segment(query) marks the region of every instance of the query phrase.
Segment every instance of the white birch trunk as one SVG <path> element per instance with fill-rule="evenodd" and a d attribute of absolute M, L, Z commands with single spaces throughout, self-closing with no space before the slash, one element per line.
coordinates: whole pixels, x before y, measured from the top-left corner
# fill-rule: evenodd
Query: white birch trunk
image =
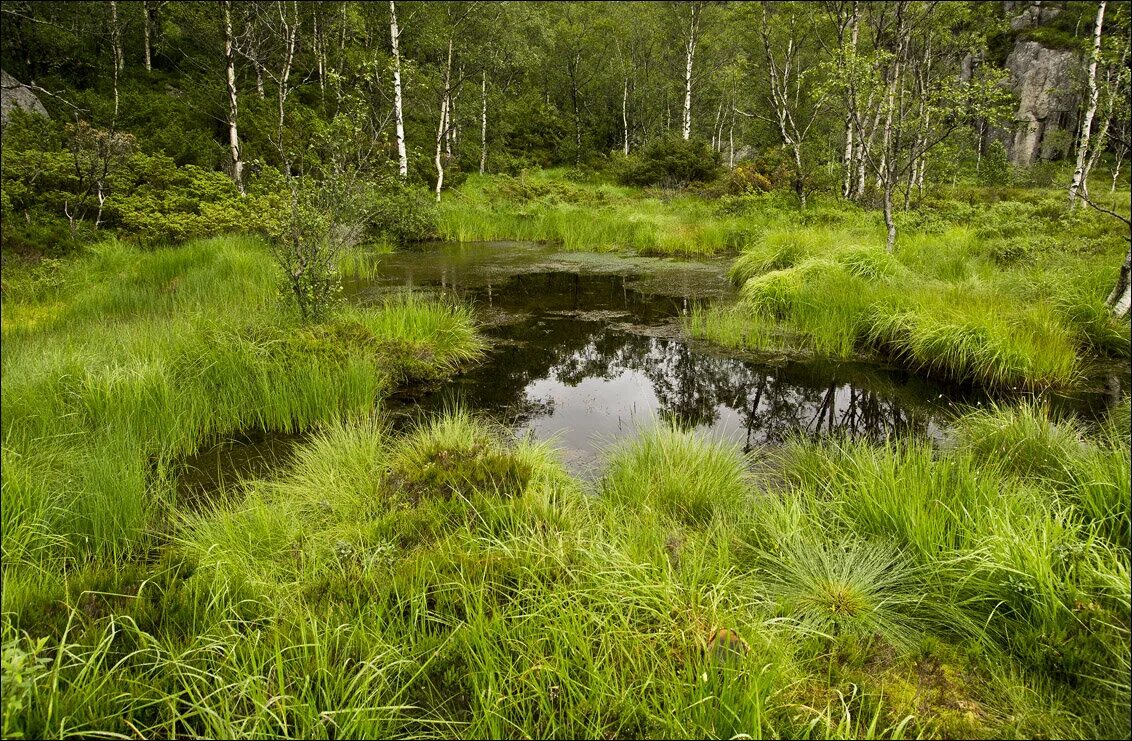
<path fill-rule="evenodd" d="M 1084 117 L 1081 124 L 1075 170 L 1069 189 L 1069 205 L 1071 209 L 1077 205 L 1078 195 L 1084 177 L 1086 160 L 1089 149 L 1090 132 L 1098 101 L 1098 88 L 1096 82 L 1096 71 L 1099 58 L 1104 14 L 1107 0 L 1101 0 L 1099 4 L 1096 19 L 1093 44 L 1088 71 L 1088 77 L 1089 99 Z"/>
<path fill-rule="evenodd" d="M 623 152 L 626 157 L 630 154 L 629 129 L 627 113 L 628 92 L 628 78 L 625 76 L 623 87 L 622 113 L 623 125 Z"/>
<path fill-rule="evenodd" d="M 402 179 L 407 178 L 408 166 L 405 139 L 402 100 L 401 73 L 401 67 L 399 49 L 399 33 L 396 16 L 394 0 L 390 0 L 390 28 L 393 62 L 394 100 L 394 107 L 399 163 L 399 174 Z"/>
<path fill-rule="evenodd" d="M 448 139 L 449 124 L 450 78 L 453 49 L 453 40 L 451 35 L 448 42 L 448 51 L 440 113 L 440 118 L 436 142 L 435 159 L 435 164 L 437 171 L 437 180 L 435 190 L 436 202 L 440 203 L 444 174 L 442 159 L 442 147 Z"/>
<path fill-rule="evenodd" d="M 881 164 L 877 171 L 878 183 L 883 189 L 883 209 L 886 228 L 886 250 L 891 254 L 895 248 L 896 232 L 893 210 L 893 197 L 896 162 L 890 150 L 894 138 L 893 124 L 896 114 L 896 101 L 897 89 L 901 87 L 902 65 L 906 44 L 902 22 L 897 31 L 899 37 L 897 50 L 891 80 L 888 87 L 882 145 L 882 155 Z"/>
<path fill-rule="evenodd" d="M 845 128 L 844 177 L 842 188 L 843 198 L 850 198 L 852 194 L 852 187 L 854 156 L 854 137 L 853 110 L 856 105 L 856 90 L 854 82 L 850 79 L 848 109 L 846 117 Z M 853 11 L 850 22 L 850 38 L 849 53 L 851 57 L 855 58 L 859 31 L 859 4 L 855 1 L 853 5 Z"/>
<path fill-rule="evenodd" d="M 222 5 L 224 26 L 224 44 L 227 88 L 229 108 L 228 113 L 229 144 L 232 161 L 232 177 L 241 195 L 245 194 L 245 189 L 242 176 L 242 170 L 243 164 L 241 159 L 238 129 L 238 104 L 234 62 L 233 37 L 231 17 L 231 0 L 225 0 Z"/>
<path fill-rule="evenodd" d="M 486 82 L 486 70 L 483 70 L 481 90 L 482 94 L 481 135 L 481 154 L 479 172 L 482 176 L 485 172 L 487 155 L 487 105 Z"/>
<path fill-rule="evenodd" d="M 119 110 L 119 73 L 122 68 L 122 53 L 117 8 L 117 4 L 114 0 L 110 1 L 111 19 L 112 71 L 113 95 L 114 104 L 112 121 L 116 121 Z"/>
<path fill-rule="evenodd" d="M 147 73 L 152 72 L 151 57 L 151 22 L 152 24 L 150 4 L 149 0 L 143 0 L 143 31 L 144 53 L 144 67 Z"/>
<path fill-rule="evenodd" d="M 690 5 L 691 13 L 690 31 L 686 48 L 685 93 L 683 116 L 683 139 L 689 141 L 691 130 L 692 75 L 695 49 L 697 40 L 697 32 L 698 10 L 697 5 L 693 1 Z"/>
<path fill-rule="evenodd" d="M 444 171 L 442 159 L 442 145 L 444 136 L 444 132 L 447 126 L 447 98 L 442 98 L 440 112 L 440 123 L 438 129 L 434 161 L 437 172 L 437 179 L 435 189 L 435 194 L 436 202 L 440 203 L 444 176 Z"/>
<path fill-rule="evenodd" d="M 1132 249 L 1130 249 L 1122 266 L 1116 283 L 1106 302 L 1111 308 L 1114 315 L 1118 318 L 1122 318 L 1128 314 L 1132 305 L 1132 275 Z"/>
<path fill-rule="evenodd" d="M 117 1 L 111 0 L 110 4 L 111 18 L 111 38 L 115 70 L 120 71 L 124 68 L 124 62 L 121 41 L 121 32 L 117 9 Z"/>
<path fill-rule="evenodd" d="M 734 113 L 732 113 L 729 130 L 729 168 L 734 170 L 735 164 L 734 133 Z"/>

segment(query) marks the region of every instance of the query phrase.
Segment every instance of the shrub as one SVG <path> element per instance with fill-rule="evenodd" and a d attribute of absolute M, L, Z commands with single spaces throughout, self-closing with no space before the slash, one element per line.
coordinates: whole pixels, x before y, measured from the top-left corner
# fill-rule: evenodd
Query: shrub
<path fill-rule="evenodd" d="M 683 186 L 693 182 L 702 182 L 714 179 L 719 173 L 721 158 L 718 152 L 713 151 L 707 142 L 697 139 L 684 140 L 676 137 L 668 137 L 650 142 L 638 155 L 628 158 L 618 179 L 627 184 L 643 186 L 657 185 L 672 186 Z"/>
<path fill-rule="evenodd" d="M 438 213 L 435 203 L 422 189 L 406 184 L 395 178 L 385 178 L 377 181 L 367 196 L 369 216 L 367 235 L 372 240 L 385 240 L 399 245 L 432 239 L 438 235 Z"/>
<path fill-rule="evenodd" d="M 983 157 L 979 172 L 979 181 L 986 185 L 994 185 L 1001 186 L 1010 184 L 1012 174 L 1005 147 L 1002 141 L 996 139 L 988 147 Z"/>
<path fill-rule="evenodd" d="M 756 167 L 755 163 L 745 162 L 737 165 L 727 174 L 725 187 L 726 192 L 732 195 L 739 195 L 758 192 L 769 192 L 773 187 L 771 180 Z"/>

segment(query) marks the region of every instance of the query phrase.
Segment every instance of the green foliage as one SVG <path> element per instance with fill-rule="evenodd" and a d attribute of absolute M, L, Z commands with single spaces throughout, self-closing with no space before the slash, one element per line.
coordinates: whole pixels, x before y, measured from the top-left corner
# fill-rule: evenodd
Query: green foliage
<path fill-rule="evenodd" d="M 25 705 L 33 687 L 47 672 L 47 667 L 50 659 L 44 650 L 48 641 L 47 637 L 41 637 L 28 645 L 29 642 L 14 638 L 4 642 L 0 659 L 3 693 L 0 703 L 3 720 L 3 734 L 5 738 L 19 739 L 25 737 L 20 727 L 20 720 L 26 710 Z"/>
<path fill-rule="evenodd" d="M 677 187 L 692 183 L 713 180 L 719 173 L 722 158 L 719 153 L 711 149 L 707 142 L 700 139 L 684 139 L 671 136 L 650 142 L 644 149 L 628 158 L 618 176 L 622 183 L 643 186 L 658 185 Z"/>
<path fill-rule="evenodd" d="M 637 440 L 611 456 L 608 473 L 601 486 L 603 496 L 613 502 L 629 507 L 650 506 L 666 515 L 688 524 L 705 524 L 717 515 L 722 516 L 740 506 L 745 497 L 746 486 L 742 456 L 738 452 L 722 444 L 708 443 L 692 432 L 680 430 L 667 424 L 661 424 L 639 436 Z"/>
<path fill-rule="evenodd" d="M 1002 141 L 996 138 L 987 147 L 980 164 L 979 175 L 979 180 L 983 185 L 1000 186 L 1009 185 L 1012 179 L 1012 172 L 1005 147 Z"/>
<path fill-rule="evenodd" d="M 436 238 L 438 214 L 435 202 L 424 190 L 404 183 L 398 178 L 388 177 L 379 180 L 370 185 L 366 209 L 368 213 L 367 237 L 371 240 L 384 240 L 396 245 L 403 245 Z"/>

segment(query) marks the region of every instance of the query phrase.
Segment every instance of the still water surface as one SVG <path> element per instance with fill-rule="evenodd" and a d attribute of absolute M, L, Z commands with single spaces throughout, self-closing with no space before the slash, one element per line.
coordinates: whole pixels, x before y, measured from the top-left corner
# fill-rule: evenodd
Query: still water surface
<path fill-rule="evenodd" d="M 956 410 L 991 401 L 982 391 L 934 382 L 900 369 L 875 364 L 789 359 L 772 355 L 740 356 L 688 338 L 682 323 L 694 304 L 735 300 L 725 274 L 731 259 L 667 259 L 561 252 L 550 246 L 525 243 L 443 244 L 378 256 L 373 278 L 346 280 L 349 299 L 365 305 L 393 291 L 409 290 L 442 294 L 473 305 L 490 348 L 485 361 L 439 387 L 408 389 L 385 404 L 399 428 L 456 404 L 489 415 L 523 435 L 554 442 L 573 473 L 592 478 L 609 446 L 663 417 L 750 450 L 757 445 L 778 443 L 791 434 L 819 435 L 842 434 L 876 441 L 911 436 L 941 441 Z M 221 443 L 189 461 L 182 480 L 204 492 L 245 475 L 260 475 L 280 464 L 295 439 L 276 435 L 259 435 Z M 1048 397 L 1052 406 L 1088 418 L 1099 416 L 1107 401 L 1103 392 Z"/>

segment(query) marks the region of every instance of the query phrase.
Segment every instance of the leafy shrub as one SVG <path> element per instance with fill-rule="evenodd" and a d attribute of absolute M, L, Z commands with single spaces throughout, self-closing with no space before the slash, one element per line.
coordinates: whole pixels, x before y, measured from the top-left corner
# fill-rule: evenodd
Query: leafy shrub
<path fill-rule="evenodd" d="M 374 184 L 367 197 L 369 214 L 367 236 L 371 239 L 383 239 L 399 245 L 432 239 L 437 236 L 438 211 L 434 202 L 423 189 L 406 184 L 395 178 L 384 178 Z"/>
<path fill-rule="evenodd" d="M 760 192 L 769 192 L 774 187 L 768 176 L 759 171 L 755 163 L 749 162 L 743 162 L 731 169 L 726 178 L 726 192 L 732 195 Z"/>
<path fill-rule="evenodd" d="M 666 137 L 649 143 L 640 153 L 627 159 L 619 178 L 625 184 L 647 186 L 651 185 L 682 186 L 690 183 L 710 181 L 718 175 L 722 159 L 718 152 L 713 151 L 707 142 L 697 139 L 684 140 L 676 137 Z"/>
<path fill-rule="evenodd" d="M 1012 174 L 1005 147 L 1002 141 L 996 139 L 990 145 L 985 152 L 980 166 L 979 175 L 980 182 L 986 185 L 993 185 L 1002 186 L 1010 184 Z"/>

